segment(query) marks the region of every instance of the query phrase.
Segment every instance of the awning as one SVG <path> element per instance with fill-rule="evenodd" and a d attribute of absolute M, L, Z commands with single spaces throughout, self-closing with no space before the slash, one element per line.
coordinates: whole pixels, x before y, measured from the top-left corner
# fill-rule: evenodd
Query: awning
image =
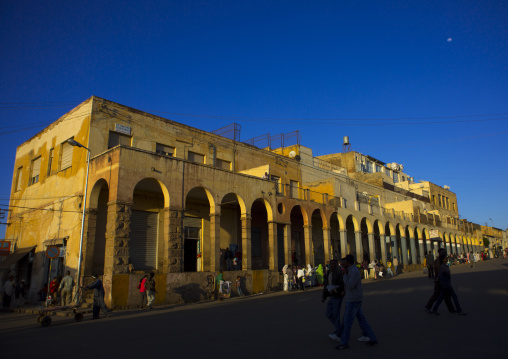
<path fill-rule="evenodd" d="M 17 262 L 25 257 L 28 253 L 32 251 L 36 246 L 30 246 L 32 247 L 20 248 L 18 249 L 8 256 L 4 261 L 0 262 L 0 270 L 4 269 L 8 269 L 10 267 L 14 264 L 17 264 Z"/>
<path fill-rule="evenodd" d="M 43 245 L 47 246 L 52 245 L 64 245 L 66 240 L 70 237 L 67 236 L 62 238 L 49 239 L 43 242 Z"/>

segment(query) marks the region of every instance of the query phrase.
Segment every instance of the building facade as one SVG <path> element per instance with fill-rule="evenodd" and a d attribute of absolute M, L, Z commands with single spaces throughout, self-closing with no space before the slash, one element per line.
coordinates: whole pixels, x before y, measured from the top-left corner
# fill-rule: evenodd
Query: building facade
<path fill-rule="evenodd" d="M 353 253 L 358 260 L 378 258 L 384 261 L 396 255 L 405 269 L 417 266 L 426 252 L 445 246 L 451 254 L 483 250 L 482 231 L 459 219 L 456 195 L 449 190 L 428 182 L 415 183 L 399 164 L 387 164 L 356 152 L 314 157 L 311 149 L 295 143 L 260 148 L 248 142 L 240 142 L 233 125 L 230 137 L 204 131 L 96 97 L 91 97 L 17 148 L 6 235 L 14 251 L 0 266 L 15 270 L 18 278 L 29 281 L 31 301 L 48 280 L 68 269 L 75 275 L 81 258 L 81 273 L 85 281 L 92 273 L 103 276 L 108 302 L 115 306 L 133 306 L 138 304 L 137 282 L 146 272 L 155 271 L 157 287 L 156 303 L 171 303 L 196 301 L 209 297 L 214 288 L 211 278 L 224 264 L 225 248 L 241 253 L 240 269 L 224 273 L 227 280 L 243 276 L 247 293 L 281 289 L 282 283 L 280 271 L 284 264 L 294 263 L 315 265 Z M 46 249 L 52 246 L 59 248 L 59 257 L 52 259 L 46 257 Z M 85 207 L 84 232 L 81 246 L 82 213 Z M 71 146 L 70 138 L 86 148 Z M 85 196 L 85 182 L 89 186 Z"/>

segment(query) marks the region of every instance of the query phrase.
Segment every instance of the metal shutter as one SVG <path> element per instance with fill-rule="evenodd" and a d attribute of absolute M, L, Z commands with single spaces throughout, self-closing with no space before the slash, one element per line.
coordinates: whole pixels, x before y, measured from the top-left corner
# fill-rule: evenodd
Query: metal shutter
<path fill-rule="evenodd" d="M 134 270 L 145 270 L 156 269 L 157 255 L 158 213 L 133 210 L 131 216 L 131 232 L 129 244 L 129 251 L 131 263 L 134 267 Z"/>
<path fill-rule="evenodd" d="M 62 153 L 61 154 L 61 161 L 60 170 L 67 169 L 65 168 L 71 167 L 72 164 L 73 146 L 72 146 L 66 142 L 62 144 L 61 149 Z"/>
<path fill-rule="evenodd" d="M 204 155 L 203 155 L 189 151 L 188 154 L 188 159 L 189 161 L 199 163 L 204 164 Z"/>

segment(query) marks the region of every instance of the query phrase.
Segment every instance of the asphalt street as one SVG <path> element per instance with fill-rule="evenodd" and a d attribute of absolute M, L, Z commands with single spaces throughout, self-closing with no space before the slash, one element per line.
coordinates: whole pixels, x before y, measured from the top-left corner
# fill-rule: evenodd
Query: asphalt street
<path fill-rule="evenodd" d="M 321 291 L 316 289 L 303 292 L 277 293 L 213 302 L 193 304 L 149 311 L 116 311 L 110 319 L 91 320 L 89 314 L 79 323 L 70 318 L 55 316 L 51 326 L 44 328 L 37 324 L 35 315 L 7 313 L 0 313 L 0 330 L 1 356 L 6 358 L 21 354 L 29 358 L 52 358 L 63 355 L 70 358 L 119 358 L 165 357 L 176 358 L 309 358 L 313 357 L 376 358 L 471 358 L 475 357 L 506 358 L 507 348 L 508 260 L 497 259 L 477 264 L 473 270 L 466 265 L 451 266 L 452 282 L 466 316 L 447 313 L 446 306 L 442 303 L 439 316 L 426 314 L 423 307 L 432 293 L 433 282 L 420 272 L 404 273 L 390 280 L 364 281 L 364 312 L 379 340 L 378 345 L 371 347 L 357 341 L 360 331 L 356 321 L 353 327 L 350 348 L 339 351 L 335 349 L 336 344 L 327 338 L 332 328 L 325 316 L 325 304 L 321 303 Z"/>

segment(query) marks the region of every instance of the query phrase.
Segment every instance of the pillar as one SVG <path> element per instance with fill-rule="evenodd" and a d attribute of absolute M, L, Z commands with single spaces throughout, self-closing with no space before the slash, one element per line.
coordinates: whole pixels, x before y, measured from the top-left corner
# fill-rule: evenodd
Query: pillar
<path fill-rule="evenodd" d="M 408 265 L 408 261 L 407 246 L 407 241 L 405 236 L 401 236 L 401 251 L 402 255 L 401 261 L 404 266 Z"/>
<path fill-rule="evenodd" d="M 419 239 L 418 242 L 421 259 L 420 257 L 420 260 L 423 265 L 423 260 L 425 253 L 423 240 L 421 239 Z"/>
<path fill-rule="evenodd" d="M 305 256 L 305 263 L 301 263 L 300 265 L 305 266 L 308 264 L 314 265 L 314 261 L 312 241 L 312 226 L 310 225 L 305 225 L 303 226 L 304 230 L 304 234 Z"/>
<path fill-rule="evenodd" d="M 182 213 L 180 209 L 174 208 L 164 208 L 164 223 L 166 224 L 164 227 L 164 240 L 163 273 L 175 273 L 183 270 L 183 240 L 182 225 Z"/>
<path fill-rule="evenodd" d="M 371 261 L 375 259 L 376 259 L 375 245 L 374 240 L 374 233 L 368 233 L 369 252 L 369 257 Z"/>
<path fill-rule="evenodd" d="M 389 242 L 389 236 L 380 235 L 382 236 L 380 236 L 381 258 L 382 262 L 386 265 L 387 260 L 386 245 L 387 239 Z"/>
<path fill-rule="evenodd" d="M 272 221 L 273 222 L 268 222 L 268 236 L 269 258 L 269 269 L 273 271 L 278 271 L 278 257 L 277 234 L 277 223 Z"/>
<path fill-rule="evenodd" d="M 285 224 L 284 231 L 284 254 L 285 264 L 291 264 L 292 266 L 291 245 L 291 224 L 287 223 L 289 224 Z"/>
<path fill-rule="evenodd" d="M 362 234 L 361 231 L 356 231 L 355 234 L 356 254 L 355 253 L 356 258 L 355 258 L 357 262 L 362 263 L 363 261 L 363 250 L 361 234 Z"/>
<path fill-rule="evenodd" d="M 220 262 L 220 214 L 210 214 L 210 251 L 209 255 L 210 259 L 210 272 L 216 272 L 220 270 L 221 263 Z M 242 248 L 242 261 L 245 255 L 244 248 Z"/>
<path fill-rule="evenodd" d="M 416 247 L 416 242 L 414 237 L 410 237 L 409 241 L 410 241 L 411 260 L 412 265 L 413 264 L 417 264 Z"/>
<path fill-rule="evenodd" d="M 333 253 L 331 243 L 331 233 L 330 228 L 326 227 L 323 227 L 323 236 L 324 252 L 325 264 L 333 257 Z"/>
<path fill-rule="evenodd" d="M 252 270 L 251 245 L 251 223 L 252 217 L 248 214 L 244 214 L 241 219 L 242 225 L 242 257 L 241 270 Z"/>
<path fill-rule="evenodd" d="M 340 230 L 340 242 L 341 254 L 339 259 L 344 258 L 347 253 L 347 234 L 346 230 Z"/>

